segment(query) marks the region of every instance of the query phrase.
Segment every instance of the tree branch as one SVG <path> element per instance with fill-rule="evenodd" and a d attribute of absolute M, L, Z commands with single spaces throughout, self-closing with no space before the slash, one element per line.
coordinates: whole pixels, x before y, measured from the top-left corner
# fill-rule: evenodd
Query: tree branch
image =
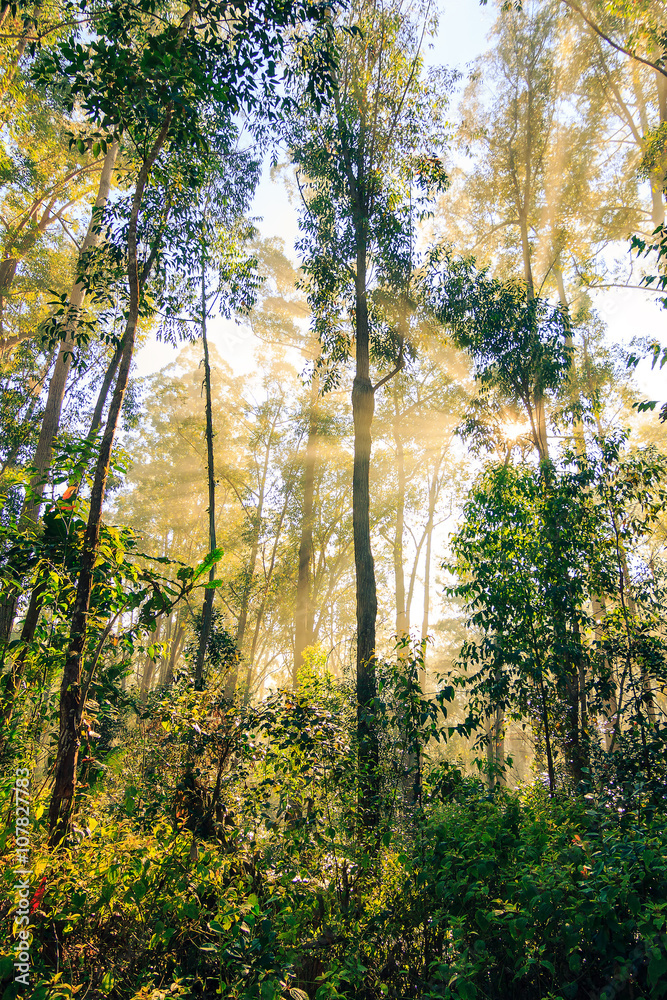
<path fill-rule="evenodd" d="M 651 68 L 655 71 L 667 77 L 667 70 L 653 62 L 642 57 L 615 42 L 596 25 L 573 0 L 561 0 L 565 5 L 580 16 L 593 32 L 617 51 Z"/>

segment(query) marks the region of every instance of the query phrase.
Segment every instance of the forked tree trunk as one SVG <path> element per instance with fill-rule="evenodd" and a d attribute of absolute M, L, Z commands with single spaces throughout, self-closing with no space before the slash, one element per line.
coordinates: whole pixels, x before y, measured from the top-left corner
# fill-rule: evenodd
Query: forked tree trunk
<path fill-rule="evenodd" d="M 134 349 L 141 294 L 137 247 L 138 218 L 148 177 L 167 136 L 173 112 L 171 106 L 166 113 L 159 133 L 139 172 L 132 203 L 128 229 L 128 270 L 129 304 L 125 330 L 121 343 L 119 370 L 96 465 L 90 500 L 89 516 L 84 536 L 76 595 L 73 608 L 69 643 L 60 691 L 60 720 L 54 784 L 49 811 L 49 843 L 54 846 L 62 841 L 69 829 L 76 787 L 76 774 L 81 735 L 83 705 L 81 681 L 94 569 L 99 547 L 102 508 L 116 431 L 129 378 Z"/>

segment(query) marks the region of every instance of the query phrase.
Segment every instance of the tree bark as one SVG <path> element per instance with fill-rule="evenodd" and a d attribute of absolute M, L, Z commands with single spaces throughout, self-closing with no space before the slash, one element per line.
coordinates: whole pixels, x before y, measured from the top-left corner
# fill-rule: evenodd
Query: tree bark
<path fill-rule="evenodd" d="M 655 228 L 665 224 L 665 189 L 667 178 L 665 170 L 665 163 L 663 158 L 662 168 L 658 170 L 657 175 L 650 178 L 652 198 L 652 220 Z M 657 88 L 660 123 L 664 124 L 667 120 L 667 77 L 656 71 L 656 84 Z"/>
<path fill-rule="evenodd" d="M 140 691 L 140 698 L 142 705 L 146 705 L 151 688 L 156 665 L 154 657 L 147 654 L 144 660 L 144 664 L 142 673 Z M 156 623 L 149 640 L 151 645 L 159 641 L 161 632 L 163 619 L 159 618 Z"/>
<path fill-rule="evenodd" d="M 435 508 L 439 491 L 438 475 L 439 463 L 434 469 L 433 478 L 429 487 L 429 496 L 428 519 L 426 530 L 426 543 L 424 577 L 424 601 L 421 638 L 424 651 L 423 665 L 420 678 L 422 690 L 426 690 L 426 641 L 428 637 L 430 606 L 430 573 L 432 558 L 432 539 L 434 527 Z"/>
<path fill-rule="evenodd" d="M 51 463 L 54 441 L 58 431 L 67 380 L 71 365 L 74 342 L 72 338 L 73 328 L 76 322 L 76 313 L 83 305 L 85 294 L 84 285 L 79 281 L 75 281 L 70 296 L 69 306 L 75 318 L 66 323 L 65 330 L 49 385 L 49 390 L 33 464 L 36 470 L 31 482 L 31 492 L 36 495 L 25 500 L 20 521 L 22 527 L 38 521 L 45 482 Z M 103 164 L 98 191 L 86 236 L 83 242 L 79 259 L 99 242 L 99 216 L 107 202 L 118 148 L 115 142 L 109 149 Z M 41 599 L 45 589 L 38 584 L 32 593 L 27 615 L 23 625 L 21 639 L 29 644 L 33 639 L 41 608 Z M 0 640 L 9 641 L 16 611 L 16 599 L 10 599 L 0 618 Z M 14 672 L 10 680 L 11 692 L 8 688 L 10 698 L 22 672 L 23 656 L 18 675 Z"/>
<path fill-rule="evenodd" d="M 185 635 L 185 631 L 180 620 L 180 610 L 177 614 L 176 624 L 171 644 L 164 682 L 167 686 L 173 684 L 175 666 L 181 651 Z"/>
<path fill-rule="evenodd" d="M 258 609 L 252 641 L 249 655 L 244 696 L 244 704 L 249 704 L 250 700 L 255 658 L 258 644 L 261 626 L 267 603 L 274 571 L 278 546 L 284 521 L 287 511 L 291 494 L 292 485 L 289 481 L 285 486 L 285 498 L 276 530 L 268 569 L 266 575 L 261 601 Z"/>
<path fill-rule="evenodd" d="M 406 606 L 403 540 L 405 528 L 405 499 L 406 485 L 405 462 L 403 442 L 400 430 L 400 416 L 396 389 L 394 395 L 394 419 L 392 428 L 396 451 L 397 475 L 397 494 L 395 536 L 393 551 L 394 572 L 396 597 L 396 637 L 399 641 L 409 635 L 410 626 Z"/>
<path fill-rule="evenodd" d="M 356 587 L 357 648 L 356 659 L 357 721 L 358 755 L 361 780 L 361 812 L 364 825 L 372 827 L 377 823 L 379 782 L 379 744 L 374 718 L 374 701 L 377 695 L 376 676 L 376 627 L 377 605 L 376 585 L 370 533 L 370 494 L 369 479 L 371 448 L 371 428 L 374 412 L 374 392 L 370 377 L 369 334 L 366 289 L 366 248 L 361 238 L 358 245 L 356 285 L 356 370 L 352 392 L 352 402 L 354 430 L 353 491 L 353 527 Z"/>
<path fill-rule="evenodd" d="M 262 523 L 263 509 L 271 449 L 273 441 L 273 434 L 280 410 L 278 408 L 268 434 L 265 450 L 263 467 L 259 487 L 257 506 L 253 520 L 253 528 L 251 538 L 251 551 L 246 569 L 236 636 L 236 646 L 238 653 L 238 657 L 227 679 L 224 694 L 225 700 L 230 701 L 234 698 L 238 681 L 242 649 L 247 623 L 250 600 L 254 578 Z"/>

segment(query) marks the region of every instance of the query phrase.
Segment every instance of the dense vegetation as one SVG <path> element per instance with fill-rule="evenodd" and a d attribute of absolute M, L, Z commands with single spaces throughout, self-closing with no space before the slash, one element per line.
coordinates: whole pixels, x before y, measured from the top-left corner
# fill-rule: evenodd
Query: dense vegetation
<path fill-rule="evenodd" d="M 532 0 L 498 3 L 488 46 L 467 75 L 428 63 L 428 45 L 449 23 L 427 0 L 250 0 L 18 0 L 0 7 L 0 680 L 2 997 L 62 1000 L 422 998 L 520 1000 L 636 1000 L 667 995 L 667 402 L 645 398 L 634 375 L 666 364 L 667 6 L 662 0 Z M 279 167 L 300 223 L 295 247 L 264 235 L 251 207 L 268 158 Z M 652 318 L 647 330 L 606 327 L 623 294 Z M 173 362 L 140 378 L 136 364 L 158 340 L 174 345 Z M 242 376 L 235 346 L 256 345 L 255 372 Z"/>

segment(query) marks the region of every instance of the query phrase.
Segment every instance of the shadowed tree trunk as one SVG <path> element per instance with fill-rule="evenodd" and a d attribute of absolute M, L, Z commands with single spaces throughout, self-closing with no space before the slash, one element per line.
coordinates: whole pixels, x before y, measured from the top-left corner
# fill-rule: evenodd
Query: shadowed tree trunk
<path fill-rule="evenodd" d="M 369 479 L 371 448 L 371 428 L 374 412 L 374 390 L 370 379 L 369 356 L 369 335 L 366 290 L 366 243 L 359 233 L 357 248 L 356 301 L 356 369 L 352 392 L 352 403 L 354 428 L 353 493 L 353 528 L 356 583 L 357 652 L 356 658 L 357 718 L 358 753 L 362 785 L 362 812 L 366 825 L 373 826 L 377 821 L 377 811 L 379 748 L 378 737 L 374 721 L 374 700 L 377 696 L 376 675 L 376 627 L 377 605 L 376 585 L 370 533 L 370 498 Z M 363 230 L 363 220 L 359 220 L 359 228 Z"/>
<path fill-rule="evenodd" d="M 49 811 L 49 842 L 53 846 L 61 842 L 68 832 L 74 800 L 83 706 L 81 680 L 90 602 L 93 586 L 93 572 L 99 545 L 102 508 L 116 431 L 128 383 L 133 356 L 141 293 L 137 246 L 138 217 L 150 171 L 167 137 L 173 111 L 171 105 L 166 113 L 159 133 L 139 172 L 132 202 L 127 236 L 129 301 L 126 325 L 122 340 L 118 375 L 96 465 L 91 493 L 89 515 L 84 536 L 77 590 L 73 608 L 69 643 L 60 690 L 60 720 L 54 784 Z M 143 282 L 148 276 L 144 268 L 141 278 Z"/>
<path fill-rule="evenodd" d="M 209 539 L 210 552 L 214 552 L 216 548 L 215 501 L 215 475 L 213 441 L 214 436 L 212 406 L 211 375 L 207 331 L 207 309 L 205 279 L 205 259 L 202 247 L 202 282 L 201 297 L 202 319 L 202 336 L 204 355 L 204 377 L 206 401 L 206 432 L 207 456 Z M 195 667 L 195 690 L 199 691 L 203 690 L 203 672 L 205 657 L 211 630 L 215 592 L 213 588 L 206 590 L 204 599 L 199 644 Z M 209 575 L 209 583 L 215 579 L 215 565 L 212 565 Z"/>

